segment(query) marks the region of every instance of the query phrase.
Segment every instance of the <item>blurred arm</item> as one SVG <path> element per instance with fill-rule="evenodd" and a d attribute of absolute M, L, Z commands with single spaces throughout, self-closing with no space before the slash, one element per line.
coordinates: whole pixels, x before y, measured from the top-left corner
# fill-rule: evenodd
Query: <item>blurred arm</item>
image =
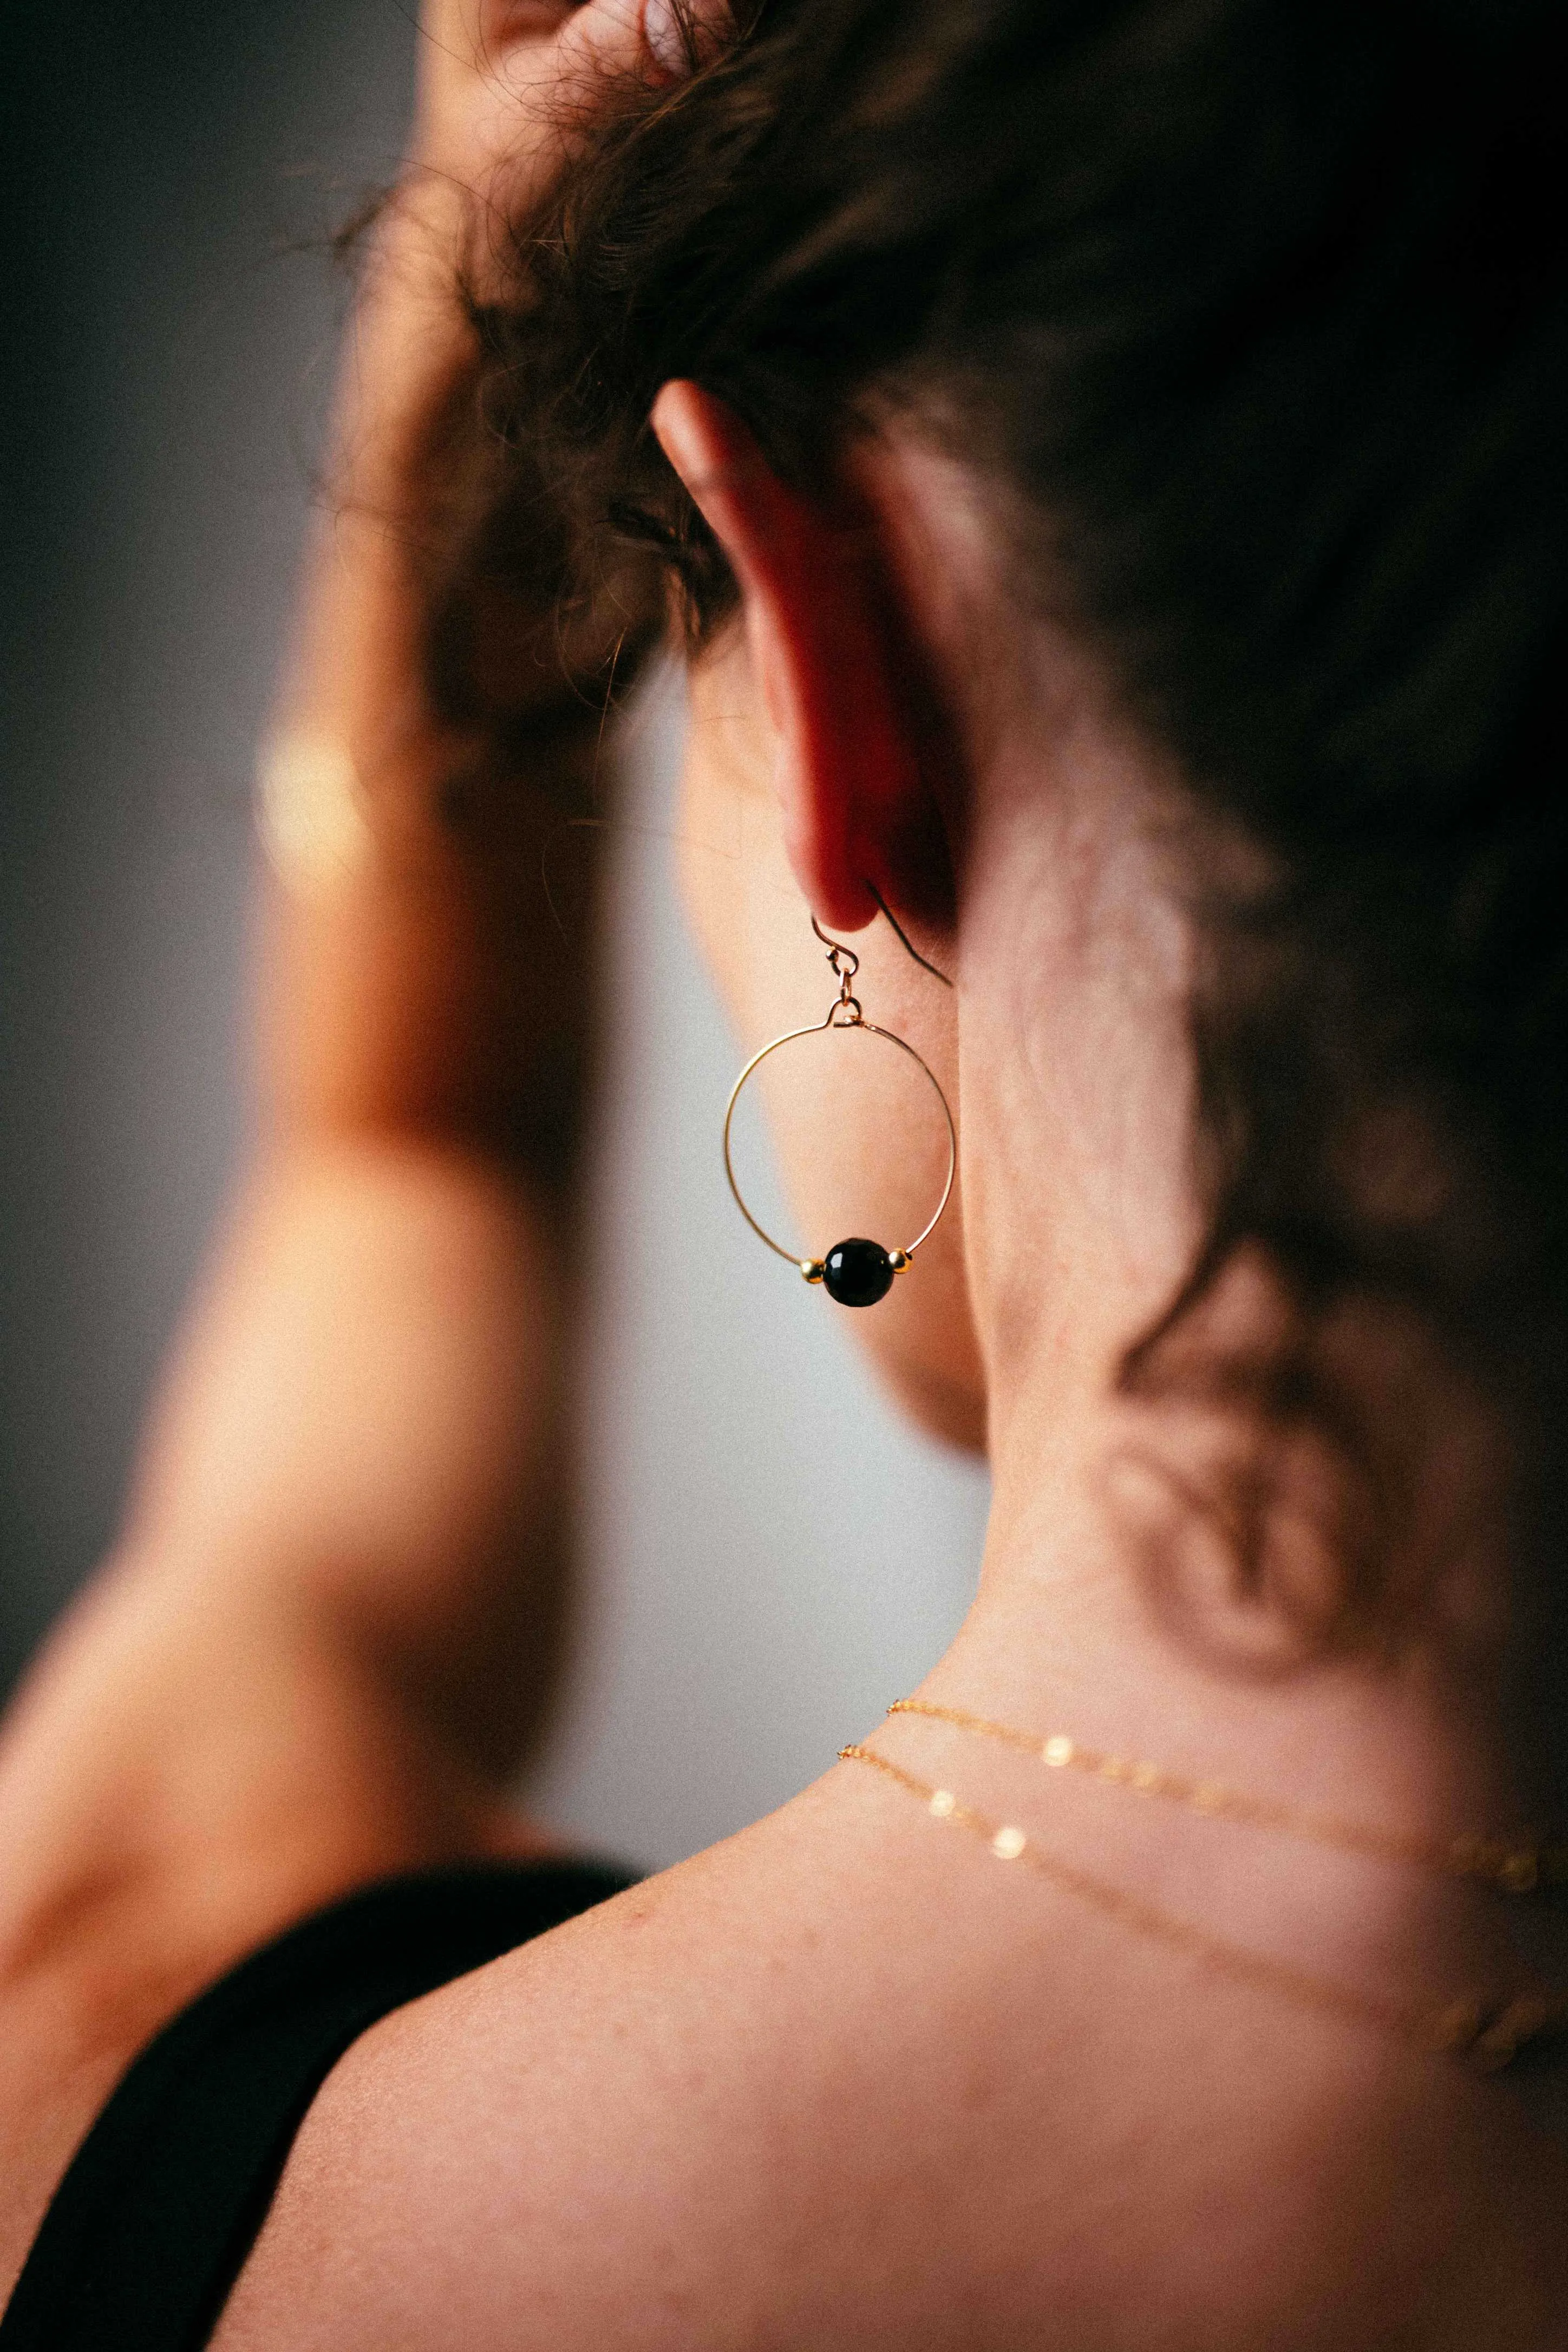
<path fill-rule="evenodd" d="M 564 1596 L 563 1391 L 576 1278 L 573 1180 L 591 1044 L 590 831 L 570 825 L 593 797 L 603 733 L 600 649 L 561 656 L 545 551 L 533 596 L 433 570 L 451 432 L 476 362 L 452 289 L 458 201 L 440 175 L 426 175 L 381 224 L 345 372 L 331 513 L 320 530 L 266 783 L 264 826 L 271 854 L 258 986 L 260 1150 L 162 1390 L 118 1551 L 47 1649 L 0 1735 L 0 2278 L 21 2252 L 60 2163 L 129 2053 L 195 1989 L 254 1942 L 351 1885 L 395 1869 L 531 1844 L 505 1796 L 549 1695 Z M 565 929 L 546 898 L 546 851 Z"/>

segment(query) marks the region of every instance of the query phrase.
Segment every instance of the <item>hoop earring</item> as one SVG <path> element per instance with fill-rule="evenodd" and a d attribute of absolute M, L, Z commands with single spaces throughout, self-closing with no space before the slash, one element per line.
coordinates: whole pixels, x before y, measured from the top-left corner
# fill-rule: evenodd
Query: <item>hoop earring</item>
<path fill-rule="evenodd" d="M 957 1168 L 956 1131 L 952 1111 L 941 1085 L 922 1057 L 902 1037 L 868 1020 L 851 987 L 860 964 L 855 951 L 829 939 L 812 916 L 812 929 L 824 946 L 840 990 L 824 1021 L 785 1033 L 763 1047 L 742 1069 L 730 1096 L 723 1125 L 723 1153 L 726 1176 L 737 1206 L 753 1232 L 775 1255 L 795 1266 L 808 1284 L 824 1286 L 838 1304 L 853 1307 L 869 1307 L 887 1297 L 896 1276 L 906 1272 L 945 1212 L 952 1192 Z M 740 1189 L 731 1157 L 731 1128 L 739 1099 L 749 1080 L 766 1058 L 798 1040 L 837 1029 L 853 1029 L 885 1041 L 910 1058 L 927 1079 L 942 1108 L 948 1137 L 947 1175 L 934 1213 L 915 1239 L 902 1248 L 887 1249 L 874 1241 L 855 1237 L 838 1243 L 822 1258 L 799 1258 L 773 1237 L 752 1213 Z"/>

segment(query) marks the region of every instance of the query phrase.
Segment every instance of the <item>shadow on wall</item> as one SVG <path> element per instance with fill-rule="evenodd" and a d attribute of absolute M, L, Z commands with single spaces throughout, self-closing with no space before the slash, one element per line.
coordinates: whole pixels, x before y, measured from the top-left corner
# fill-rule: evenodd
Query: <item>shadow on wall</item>
<path fill-rule="evenodd" d="M 281 640 L 344 293 L 322 262 L 284 249 L 326 228 L 395 166 L 410 85 L 413 10 L 397 0 L 276 0 L 267 8 L 12 0 L 0 131 L 17 188 L 1 263 L 6 366 L 0 380 L 6 528 L 0 535 L 0 1677 L 5 1685 L 110 1537 L 142 1399 L 244 1140 L 243 981 L 251 867 L 250 773 Z M 538 1794 L 563 1824 L 650 1864 L 671 1860 L 782 1801 L 924 1669 L 957 1625 L 978 1562 L 984 1478 L 896 1428 L 815 1295 L 787 1282 L 747 1237 L 724 1192 L 716 1140 L 733 1053 L 675 913 L 668 845 L 679 699 L 668 680 L 644 701 L 615 864 L 619 1006 L 603 1147 L 588 1539 L 594 1571 L 571 1701 Z M 669 1280 L 697 1234 L 708 1268 L 700 1284 Z"/>

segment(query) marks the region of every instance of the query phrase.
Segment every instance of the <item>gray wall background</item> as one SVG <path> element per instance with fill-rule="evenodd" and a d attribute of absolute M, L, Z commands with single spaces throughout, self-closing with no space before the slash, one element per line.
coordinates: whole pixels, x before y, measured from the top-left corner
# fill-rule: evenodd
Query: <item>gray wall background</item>
<path fill-rule="evenodd" d="M 8 0 L 0 80 L 0 147 L 8 191 L 0 270 L 0 1683 L 7 1685 L 110 1535 L 144 1394 L 246 1137 L 242 1002 L 253 856 L 249 778 L 283 630 L 346 290 L 310 245 L 396 164 L 416 41 L 412 0 L 269 0 L 266 9 L 171 0 Z M 724 1192 L 715 1139 L 734 1055 L 673 906 L 670 794 L 681 727 L 678 681 L 662 680 L 635 721 L 630 803 L 614 850 L 616 1028 L 599 1150 L 587 1506 L 588 1592 L 566 1704 L 537 1795 L 563 1825 L 652 1864 L 674 1859 L 783 1801 L 925 1668 L 954 1630 L 973 1584 L 985 1502 L 983 1475 L 897 1427 L 850 1355 L 841 1322 L 748 1239 Z M 702 1280 L 671 1279 L 699 1239 Z"/>

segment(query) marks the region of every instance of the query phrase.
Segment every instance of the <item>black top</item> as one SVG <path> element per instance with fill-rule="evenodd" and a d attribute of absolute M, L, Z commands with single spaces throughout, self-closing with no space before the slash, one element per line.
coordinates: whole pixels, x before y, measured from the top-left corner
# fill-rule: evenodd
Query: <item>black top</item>
<path fill-rule="evenodd" d="M 257 2234 L 306 2109 L 331 2067 L 354 2039 L 386 2013 L 575 1916 L 634 1882 L 606 1867 L 574 1863 L 471 1868 L 405 1878 L 368 1888 L 315 1916 L 247 1959 L 189 2006 L 136 2059 L 89 2132 L 57 2191 L 0 2325 L 0 2352 L 201 2352 Z"/>

